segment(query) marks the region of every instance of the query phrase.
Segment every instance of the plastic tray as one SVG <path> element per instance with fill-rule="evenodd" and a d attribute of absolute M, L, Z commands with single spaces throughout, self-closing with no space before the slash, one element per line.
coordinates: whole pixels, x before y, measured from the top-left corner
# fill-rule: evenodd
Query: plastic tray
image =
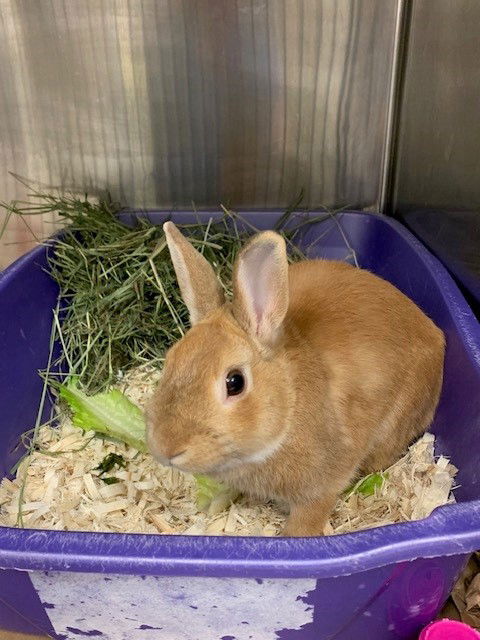
<path fill-rule="evenodd" d="M 448 339 L 443 394 L 433 427 L 439 452 L 448 455 L 459 469 L 458 504 L 438 508 L 428 519 L 339 536 L 302 539 L 125 535 L 0 528 L 0 628 L 28 632 L 43 631 L 57 638 L 91 637 L 114 640 L 240 640 L 413 639 L 442 606 L 469 552 L 480 547 L 480 327 L 447 271 L 405 228 L 395 221 L 372 214 L 344 213 L 336 219 L 310 226 L 301 240 L 312 256 L 346 259 L 346 242 L 355 249 L 360 265 L 391 281 L 416 302 L 443 329 Z M 41 388 L 37 370 L 46 366 L 52 311 L 58 290 L 47 274 L 45 248 L 39 247 L 13 264 L 0 278 L 0 474 L 6 474 L 20 452 L 12 453 L 20 434 L 34 422 Z M 255 226 L 271 228 L 280 215 L 269 211 L 244 214 Z M 192 221 L 192 214 L 178 213 L 171 215 L 177 221 Z M 157 223 L 167 214 L 148 214 Z"/>

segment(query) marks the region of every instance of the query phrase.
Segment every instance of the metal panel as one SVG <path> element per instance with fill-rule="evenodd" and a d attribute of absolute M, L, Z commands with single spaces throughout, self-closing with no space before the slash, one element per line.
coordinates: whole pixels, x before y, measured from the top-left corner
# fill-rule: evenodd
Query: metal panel
<path fill-rule="evenodd" d="M 96 192 L 109 187 L 114 196 L 133 206 L 217 205 L 220 200 L 235 206 L 270 207 L 287 205 L 303 187 L 306 204 L 371 206 L 378 201 L 395 28 L 396 2 L 380 0 L 145 0 L 139 3 L 132 0 L 0 0 L 0 198 L 7 199 L 24 192 L 5 172 L 12 171 L 46 184 Z"/>
<path fill-rule="evenodd" d="M 408 55 L 405 76 L 404 92 L 399 136 L 394 206 L 397 212 L 420 208 L 463 209 L 478 209 L 480 205 L 480 41 L 479 33 L 480 17 L 480 2 L 476 0 L 414 0 L 413 4 Z"/>

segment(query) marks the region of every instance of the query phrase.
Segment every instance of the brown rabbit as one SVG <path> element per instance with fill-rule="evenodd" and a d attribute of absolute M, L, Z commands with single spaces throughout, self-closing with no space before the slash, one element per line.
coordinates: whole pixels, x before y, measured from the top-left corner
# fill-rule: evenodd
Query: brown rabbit
<path fill-rule="evenodd" d="M 239 253 L 234 268 L 232 302 L 225 301 L 222 288 L 211 266 L 170 221 L 163 226 L 183 298 L 189 310 L 192 328 L 167 354 L 164 373 L 147 411 L 149 447 L 160 461 L 188 472 L 208 474 L 245 493 L 286 503 L 291 510 L 284 533 L 293 536 L 321 535 L 338 496 L 358 475 L 387 467 L 431 424 L 443 381 L 444 335 L 416 305 L 391 284 L 368 272 L 337 261 L 307 260 L 288 266 L 284 239 L 272 231 L 257 234 Z"/>

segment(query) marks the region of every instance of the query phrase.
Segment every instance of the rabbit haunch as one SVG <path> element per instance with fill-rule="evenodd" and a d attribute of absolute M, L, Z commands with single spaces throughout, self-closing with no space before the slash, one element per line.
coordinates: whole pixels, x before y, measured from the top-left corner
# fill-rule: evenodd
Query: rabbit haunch
<path fill-rule="evenodd" d="M 147 409 L 150 451 L 162 462 L 187 472 L 208 473 L 250 496 L 287 503 L 290 512 L 284 535 L 321 535 L 341 492 L 359 475 L 389 467 L 430 425 L 438 402 L 443 376 L 444 336 L 431 320 L 408 298 L 389 283 L 368 272 L 343 263 L 311 259 L 288 266 L 285 242 L 276 232 L 258 233 L 239 253 L 233 271 L 233 301 L 227 302 L 211 266 L 171 222 L 164 229 L 182 294 L 190 313 L 193 328 L 167 353 L 163 377 Z M 229 398 L 224 380 L 232 369 L 241 371 L 247 382 L 242 393 Z"/>

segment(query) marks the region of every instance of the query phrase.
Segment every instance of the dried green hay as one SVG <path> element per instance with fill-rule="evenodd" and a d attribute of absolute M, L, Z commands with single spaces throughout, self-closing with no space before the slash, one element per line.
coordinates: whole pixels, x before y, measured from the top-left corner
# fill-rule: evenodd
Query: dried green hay
<path fill-rule="evenodd" d="M 188 329 L 188 313 L 179 292 L 162 227 L 151 223 L 147 216 L 137 218 L 132 228 L 121 219 L 122 207 L 108 198 L 96 202 L 71 194 L 53 195 L 32 189 L 29 201 L 3 204 L 8 216 L 16 215 L 24 219 L 30 215 L 55 213 L 65 225 L 62 232 L 45 243 L 53 246 L 49 253 L 49 264 L 52 277 L 59 285 L 62 303 L 60 313 L 54 315 L 62 351 L 61 362 L 55 363 L 68 375 L 75 374 L 88 393 L 103 391 L 118 379 L 118 374 L 147 363 L 161 368 L 165 352 Z M 223 283 L 229 283 L 235 255 L 250 234 L 258 230 L 239 215 L 224 208 L 221 217 L 179 225 L 212 265 Z M 288 209 L 278 222 L 277 229 L 287 239 L 291 261 L 304 257 L 294 244 L 295 237 L 306 224 L 329 218 L 332 214 L 326 213 L 314 219 L 301 220 L 290 226 L 292 209 Z"/>

